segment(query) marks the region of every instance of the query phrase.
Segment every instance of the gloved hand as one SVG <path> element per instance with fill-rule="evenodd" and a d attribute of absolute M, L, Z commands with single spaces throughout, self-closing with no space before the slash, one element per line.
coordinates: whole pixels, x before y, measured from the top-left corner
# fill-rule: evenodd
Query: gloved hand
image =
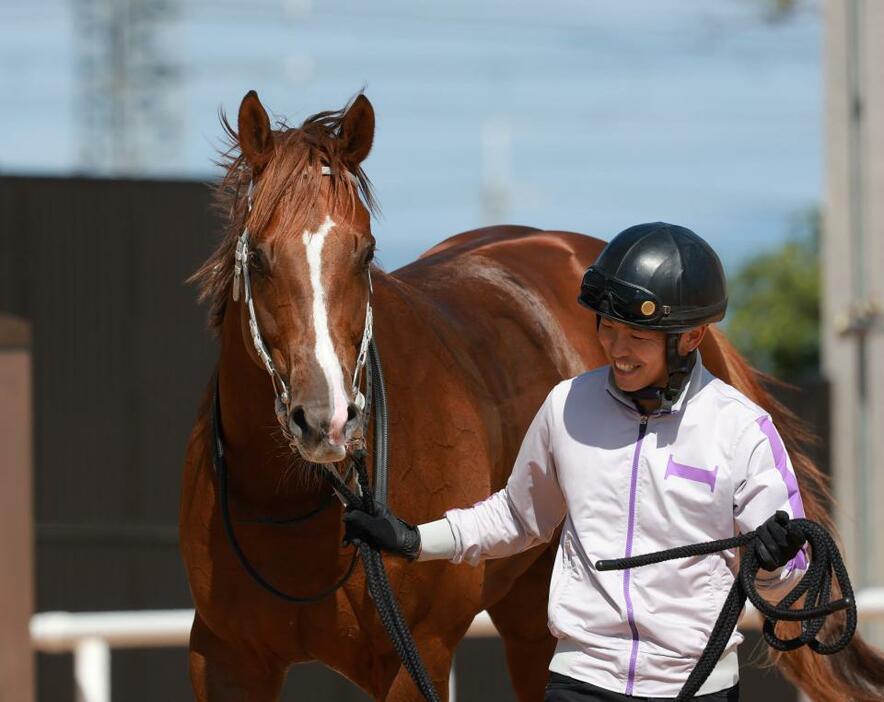
<path fill-rule="evenodd" d="M 362 542 L 412 560 L 416 559 L 420 553 L 421 545 L 420 534 L 417 528 L 403 521 L 397 517 L 384 506 L 378 506 L 374 517 L 362 509 L 354 508 L 348 509 L 344 515 L 345 530 L 344 543 Z"/>
<path fill-rule="evenodd" d="M 805 536 L 799 532 L 785 511 L 778 511 L 755 530 L 756 538 L 755 544 L 756 552 L 762 568 L 768 571 L 773 571 L 786 565 L 799 551 L 806 541 Z"/>

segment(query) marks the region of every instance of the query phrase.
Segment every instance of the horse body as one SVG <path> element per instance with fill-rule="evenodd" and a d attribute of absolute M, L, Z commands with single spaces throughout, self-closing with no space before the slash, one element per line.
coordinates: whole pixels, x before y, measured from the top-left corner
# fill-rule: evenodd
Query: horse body
<path fill-rule="evenodd" d="M 438 519 L 448 507 L 472 505 L 504 485 L 525 429 L 550 388 L 559 380 L 602 362 L 590 317 L 573 302 L 573 279 L 601 248 L 601 241 L 578 235 L 549 233 L 525 228 L 497 227 L 457 236 L 392 275 L 375 275 L 375 337 L 384 366 L 390 414 L 390 505 L 399 516 L 415 523 Z M 181 513 L 182 547 L 199 618 L 195 627 L 197 669 L 210 667 L 214 655 L 222 661 L 244 649 L 279 682 L 288 663 L 319 659 L 379 697 L 410 700 L 416 692 L 399 671 L 399 663 L 374 612 L 360 568 L 337 594 L 318 604 L 298 606 L 278 600 L 251 581 L 229 548 L 218 513 L 207 399 L 188 448 Z M 477 612 L 488 608 L 501 630 L 511 635 L 523 678 L 527 664 L 533 681 L 523 699 L 540 694 L 553 642 L 545 627 L 548 558 L 530 572 L 545 546 L 517 557 L 472 568 L 436 562 L 410 566 L 397 559 L 387 559 L 390 578 L 426 662 L 440 690 L 445 688 L 452 652 Z M 221 408 L 236 513 L 284 516 L 308 511 L 321 502 L 327 488 L 320 483 L 299 484 L 295 490 L 281 488 L 280 477 L 290 470 L 291 458 L 273 437 L 272 391 L 265 372 L 249 361 L 238 308 L 232 305 L 222 326 L 219 367 Z M 350 550 L 341 547 L 341 507 L 335 506 L 304 525 L 287 528 L 236 523 L 237 534 L 250 558 L 276 585 L 292 593 L 308 595 L 332 583 L 346 569 Z M 511 608 L 505 598 L 520 577 L 530 582 L 530 592 L 519 591 Z M 540 651 L 525 651 L 527 641 Z"/>

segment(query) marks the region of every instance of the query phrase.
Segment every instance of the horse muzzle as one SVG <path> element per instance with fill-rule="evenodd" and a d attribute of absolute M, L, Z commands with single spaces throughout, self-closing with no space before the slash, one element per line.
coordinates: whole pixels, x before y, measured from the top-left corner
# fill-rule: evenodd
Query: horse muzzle
<path fill-rule="evenodd" d="M 327 405 L 300 404 L 293 407 L 288 414 L 287 421 L 288 428 L 295 441 L 299 453 L 307 460 L 314 463 L 327 463 L 338 462 L 345 457 L 348 443 L 355 435 L 362 422 L 362 413 L 352 401 L 347 404 L 346 418 L 335 418 Z"/>

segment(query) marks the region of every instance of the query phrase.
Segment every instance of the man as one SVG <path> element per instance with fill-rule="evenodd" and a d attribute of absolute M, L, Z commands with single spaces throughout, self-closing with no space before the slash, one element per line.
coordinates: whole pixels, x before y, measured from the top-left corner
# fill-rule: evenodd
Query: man
<path fill-rule="evenodd" d="M 549 591 L 549 628 L 558 641 L 545 698 L 548 702 L 674 699 L 702 653 L 739 565 L 734 550 L 621 572 L 598 572 L 593 563 L 756 531 L 759 557 L 765 572 L 758 576 L 758 589 L 773 601 L 782 597 L 807 566 L 802 537 L 788 521 L 804 514 L 794 470 L 767 412 L 703 368 L 697 349 L 711 324 L 723 318 L 728 300 L 721 262 L 708 244 L 690 230 L 661 222 L 633 226 L 613 238 L 584 276 L 578 301 L 595 312 L 598 337 L 609 364 L 554 386 L 528 429 L 506 487 L 471 508 L 450 510 L 438 521 L 411 527 L 383 509 L 375 516 L 356 510 L 345 515 L 348 540 L 362 540 L 411 559 L 465 561 L 474 565 L 483 559 L 508 556 L 547 541 L 563 523 Z M 724 653 L 695 699 L 713 701 L 738 700 L 738 648 L 742 635 L 734 631 Z"/>

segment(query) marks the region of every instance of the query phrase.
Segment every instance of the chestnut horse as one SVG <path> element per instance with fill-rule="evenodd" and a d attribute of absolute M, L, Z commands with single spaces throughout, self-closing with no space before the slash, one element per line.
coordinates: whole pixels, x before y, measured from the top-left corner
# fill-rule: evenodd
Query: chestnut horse
<path fill-rule="evenodd" d="M 338 580 L 348 567 L 352 548 L 342 546 L 342 507 L 335 501 L 305 522 L 285 527 L 256 522 L 256 518 L 309 513 L 329 502 L 330 488 L 318 476 L 316 463 L 338 463 L 359 438 L 362 408 L 352 382 L 370 301 L 374 311 L 374 337 L 384 368 L 389 409 L 389 503 L 396 514 L 414 524 L 436 519 L 448 508 L 475 503 L 503 486 L 529 421 L 554 383 L 604 363 L 592 316 L 575 303 L 580 276 L 601 250 L 604 242 L 583 235 L 512 226 L 491 227 L 454 236 L 400 270 L 387 274 L 371 262 L 375 243 L 370 229 L 371 189 L 360 166 L 373 141 L 374 112 L 362 94 L 346 110 L 316 114 L 297 128 L 273 127 L 254 91 L 241 103 L 236 132 L 224 121 L 232 143 L 218 197 L 231 223 L 216 252 L 196 274 L 220 343 L 217 378 L 235 527 L 240 544 L 256 568 L 278 588 L 309 597 Z M 317 660 L 338 671 L 375 698 L 396 701 L 420 699 L 374 611 L 361 567 L 337 592 L 314 604 L 294 605 L 274 597 L 251 580 L 233 553 L 219 515 L 218 486 L 213 467 L 211 404 L 213 379 L 189 441 L 181 495 L 180 540 L 196 611 L 190 642 L 191 679 L 197 700 L 275 700 L 290 664 Z M 453 652 L 476 614 L 487 609 L 501 636 L 519 700 L 541 700 L 554 641 L 545 622 L 553 546 L 540 546 L 517 556 L 474 567 L 386 559 L 390 580 L 436 688 L 445 699 Z M 753 372 L 716 329 L 705 339 L 701 353 L 708 368 L 770 410 L 796 464 L 808 518 L 826 522 L 824 480 L 800 450 L 797 424 L 762 388 Z M 784 670 L 818 700 L 879 699 L 874 688 L 860 689 L 880 659 L 857 638 L 849 651 L 830 660 L 799 652 L 780 657 Z M 256 320 L 277 376 L 271 379 L 253 343 L 247 303 L 233 292 L 235 248 L 245 226 L 250 232 L 249 272 Z M 287 390 L 276 412 L 277 383 Z"/>

